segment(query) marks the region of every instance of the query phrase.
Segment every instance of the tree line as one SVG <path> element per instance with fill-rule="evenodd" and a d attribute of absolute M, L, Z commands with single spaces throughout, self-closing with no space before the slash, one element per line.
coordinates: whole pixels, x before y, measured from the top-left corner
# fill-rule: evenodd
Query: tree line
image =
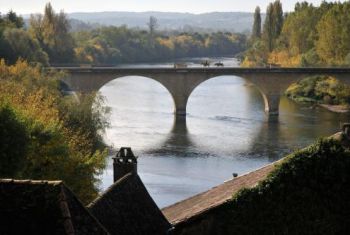
<path fill-rule="evenodd" d="M 254 24 L 247 51 L 242 66 L 264 66 L 271 64 L 278 66 L 291 67 L 324 66 L 346 66 L 350 65 L 350 2 L 339 3 L 341 2 L 329 3 L 323 1 L 319 7 L 314 6 L 307 2 L 297 3 L 293 12 L 287 13 L 283 13 L 281 1 L 277 0 L 269 4 L 266 11 L 266 19 L 262 25 L 259 6 L 255 9 Z"/>
<path fill-rule="evenodd" d="M 153 62 L 168 60 L 173 60 L 177 58 L 188 57 L 213 56 L 234 55 L 243 51 L 246 45 L 246 36 L 241 34 L 227 33 L 223 32 L 209 33 L 168 33 L 157 31 L 158 23 L 156 17 L 151 17 L 148 23 L 147 23 L 149 30 L 130 29 L 125 26 L 117 27 L 112 26 L 108 27 L 100 27 L 96 29 L 71 32 L 69 20 L 63 11 L 56 13 L 49 2 L 45 7 L 44 14 L 31 15 L 28 26 L 25 26 L 22 18 L 12 11 L 2 17 L 0 14 L 0 57 L 5 59 L 9 63 L 14 64 L 20 57 L 34 63 L 40 63 L 44 65 L 55 64 L 111 64 L 141 62 Z"/>

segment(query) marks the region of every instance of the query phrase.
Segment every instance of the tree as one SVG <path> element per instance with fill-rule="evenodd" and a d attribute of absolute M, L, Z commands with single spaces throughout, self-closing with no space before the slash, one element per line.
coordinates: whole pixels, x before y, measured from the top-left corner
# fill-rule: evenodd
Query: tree
<path fill-rule="evenodd" d="M 152 16 L 150 16 L 149 21 L 147 24 L 149 29 L 149 32 L 151 36 L 154 36 L 155 31 L 158 27 L 158 21 L 156 17 Z"/>
<path fill-rule="evenodd" d="M 22 29 L 12 28 L 7 28 L 4 33 L 4 40 L 7 44 L 10 51 L 7 58 L 10 63 L 14 63 L 20 58 L 26 59 L 31 62 L 35 62 L 40 63 L 44 65 L 48 65 L 48 55 L 44 52 L 40 46 L 39 42 L 35 39 L 32 38 L 28 32 Z"/>
<path fill-rule="evenodd" d="M 277 0 L 273 3 L 270 3 L 267 8 L 266 14 L 266 18 L 264 23 L 263 32 L 263 39 L 270 53 L 274 48 L 276 43 L 276 41 L 280 34 L 283 26 L 283 13 L 281 1 Z"/>
<path fill-rule="evenodd" d="M 271 52 L 273 49 L 273 10 L 273 5 L 274 4 L 270 3 L 267 8 L 266 12 L 266 16 L 263 29 L 263 40 L 267 47 L 269 52 Z"/>
<path fill-rule="evenodd" d="M 261 38 L 261 17 L 260 8 L 258 5 L 255 10 L 254 17 L 254 21 L 252 33 L 252 38 L 253 40 L 259 38 Z"/>
<path fill-rule="evenodd" d="M 344 63 L 345 58 L 350 52 L 350 43 L 349 45 L 350 37 L 350 3 L 348 2 L 342 3 L 344 4 L 338 3 L 334 5 L 327 13 L 323 15 L 317 26 L 317 30 L 319 38 L 316 44 L 316 49 L 319 56 L 325 63 L 330 64 L 340 64 Z"/>
<path fill-rule="evenodd" d="M 72 62 L 74 59 L 74 40 L 69 32 L 70 26 L 68 19 L 64 12 L 62 11 L 58 14 L 55 13 L 50 3 L 45 6 L 44 15 L 32 15 L 30 21 L 30 31 L 33 37 L 35 37 L 40 43 L 49 56 L 50 62 L 57 63 L 63 63 Z"/>
<path fill-rule="evenodd" d="M 305 53 L 312 49 L 317 39 L 316 28 L 317 23 L 320 17 L 315 7 L 310 4 L 304 2 L 296 5 L 294 12 L 289 14 L 285 19 L 282 31 L 282 35 L 287 41 L 288 50 L 294 55 Z"/>
<path fill-rule="evenodd" d="M 22 17 L 17 16 L 17 14 L 11 10 L 7 14 L 3 16 L 0 13 L 0 58 L 4 58 L 8 61 L 17 56 L 12 54 L 11 47 L 10 49 L 8 43 L 4 38 L 4 34 L 5 30 L 10 29 L 14 29 L 21 28 L 24 26 L 24 22 L 22 18 Z"/>
<path fill-rule="evenodd" d="M 281 33 L 283 25 L 283 20 L 284 20 L 283 16 L 283 12 L 282 5 L 280 1 L 281 0 L 276 0 L 273 4 L 273 13 L 272 11 L 273 19 L 273 38 L 276 40 L 279 36 Z"/>
<path fill-rule="evenodd" d="M 8 105 L 1 105 L 0 108 L 0 163 L 0 178 L 16 178 L 18 171 L 23 165 L 24 160 L 27 149 L 29 137 L 25 125 L 21 119 L 16 113 L 13 108 Z"/>
<path fill-rule="evenodd" d="M 22 28 L 24 26 L 24 22 L 22 17 L 17 16 L 17 15 L 14 11 L 10 10 L 7 14 L 5 20 L 6 20 L 10 23 L 11 23 L 17 28 Z"/>

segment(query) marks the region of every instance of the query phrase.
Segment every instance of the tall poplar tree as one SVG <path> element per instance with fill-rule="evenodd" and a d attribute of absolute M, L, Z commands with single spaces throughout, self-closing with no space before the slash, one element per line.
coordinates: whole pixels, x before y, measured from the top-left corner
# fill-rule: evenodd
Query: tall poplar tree
<path fill-rule="evenodd" d="M 277 39 L 281 33 L 283 25 L 283 13 L 281 1 L 277 0 L 273 3 L 270 3 L 267 8 L 266 14 L 266 18 L 264 24 L 263 38 L 265 43 L 267 47 L 270 52 L 274 49 L 276 42 Z"/>
<path fill-rule="evenodd" d="M 273 28 L 273 35 L 274 39 L 277 39 L 281 33 L 283 25 L 284 18 L 283 17 L 283 12 L 282 5 L 280 1 L 281 0 L 276 0 L 273 4 L 273 19 L 274 23 Z"/>
<path fill-rule="evenodd" d="M 263 40 L 266 46 L 270 52 L 273 50 L 273 11 L 273 5 L 274 4 L 270 3 L 267 8 L 266 12 L 266 16 L 263 28 Z"/>
<path fill-rule="evenodd" d="M 252 33 L 252 39 L 262 38 L 261 37 L 261 17 L 260 8 L 258 5 L 255 10 L 254 17 L 254 21 Z"/>

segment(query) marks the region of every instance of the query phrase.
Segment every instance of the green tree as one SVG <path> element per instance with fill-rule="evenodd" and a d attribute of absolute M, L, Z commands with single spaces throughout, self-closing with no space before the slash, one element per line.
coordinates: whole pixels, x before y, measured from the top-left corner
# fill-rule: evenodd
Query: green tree
<path fill-rule="evenodd" d="M 316 8 L 306 2 L 296 4 L 294 13 L 290 13 L 284 22 L 282 33 L 283 37 L 287 39 L 288 50 L 294 55 L 305 53 L 313 48 L 317 37 L 316 26 L 319 19 Z"/>
<path fill-rule="evenodd" d="M 280 35 L 282 30 L 283 24 L 283 19 L 284 21 L 283 15 L 282 2 L 281 4 L 280 0 L 276 0 L 273 4 L 272 17 L 273 26 L 272 24 L 273 30 L 273 38 L 276 40 Z"/>
<path fill-rule="evenodd" d="M 4 38 L 4 32 L 8 29 L 16 29 L 21 28 L 24 26 L 24 22 L 22 18 L 22 17 L 17 16 L 17 14 L 11 10 L 7 14 L 3 16 L 0 13 L 0 58 L 3 58 L 10 62 L 13 62 L 13 58 L 17 58 L 18 57 L 15 53 L 14 55 L 13 52 L 9 46 L 7 41 Z"/>
<path fill-rule="evenodd" d="M 349 1 L 344 3 L 338 3 L 332 6 L 332 8 L 322 17 L 317 26 L 318 35 L 319 37 L 316 46 L 317 52 L 319 56 L 325 63 L 330 64 L 340 64 L 344 63 L 345 58 L 350 52 L 350 43 L 349 45 L 350 37 L 350 5 Z"/>
<path fill-rule="evenodd" d="M 22 29 L 12 28 L 7 28 L 4 33 L 4 43 L 7 43 L 8 47 L 8 50 L 11 49 L 7 58 L 10 63 L 14 63 L 20 58 L 22 58 L 32 62 L 40 63 L 44 65 L 48 65 L 48 55 L 44 52 L 40 46 L 39 42 L 35 39 L 32 38 L 28 32 Z"/>
<path fill-rule="evenodd" d="M 22 117 L 19 117 L 13 109 L 7 104 L 1 104 L 0 107 L 0 165 L 0 178 L 14 178 L 18 175 L 18 171 L 23 165 L 28 145 L 29 136 Z"/>
<path fill-rule="evenodd" d="M 273 5 L 274 4 L 270 3 L 267 8 L 266 12 L 266 16 L 263 28 L 263 37 L 262 35 L 263 40 L 267 47 L 269 52 L 271 52 L 273 49 L 273 39 L 274 41 L 273 34 L 274 31 L 273 26 Z"/>
<path fill-rule="evenodd" d="M 6 21 L 11 24 L 16 28 L 22 28 L 24 26 L 24 22 L 22 17 L 17 16 L 17 15 L 14 11 L 10 10 L 7 14 L 5 18 L 5 22 Z"/>
<path fill-rule="evenodd" d="M 277 38 L 279 37 L 282 29 L 283 23 L 283 13 L 281 1 L 277 0 L 273 3 L 270 3 L 267 8 L 265 22 L 264 21 L 263 34 L 263 39 L 270 53 L 275 47 Z"/>
<path fill-rule="evenodd" d="M 254 17 L 254 21 L 252 33 L 252 38 L 253 40 L 259 38 L 261 38 L 261 17 L 260 8 L 258 5 L 255 10 Z"/>

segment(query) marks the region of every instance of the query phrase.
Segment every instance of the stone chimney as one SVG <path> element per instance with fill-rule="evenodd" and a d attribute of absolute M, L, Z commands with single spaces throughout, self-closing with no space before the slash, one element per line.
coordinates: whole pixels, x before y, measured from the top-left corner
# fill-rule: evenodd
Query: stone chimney
<path fill-rule="evenodd" d="M 118 180 L 124 176 L 129 173 L 133 173 L 137 174 L 137 157 L 135 157 L 130 147 L 122 147 L 113 159 L 113 164 L 114 182 L 118 181 Z"/>

